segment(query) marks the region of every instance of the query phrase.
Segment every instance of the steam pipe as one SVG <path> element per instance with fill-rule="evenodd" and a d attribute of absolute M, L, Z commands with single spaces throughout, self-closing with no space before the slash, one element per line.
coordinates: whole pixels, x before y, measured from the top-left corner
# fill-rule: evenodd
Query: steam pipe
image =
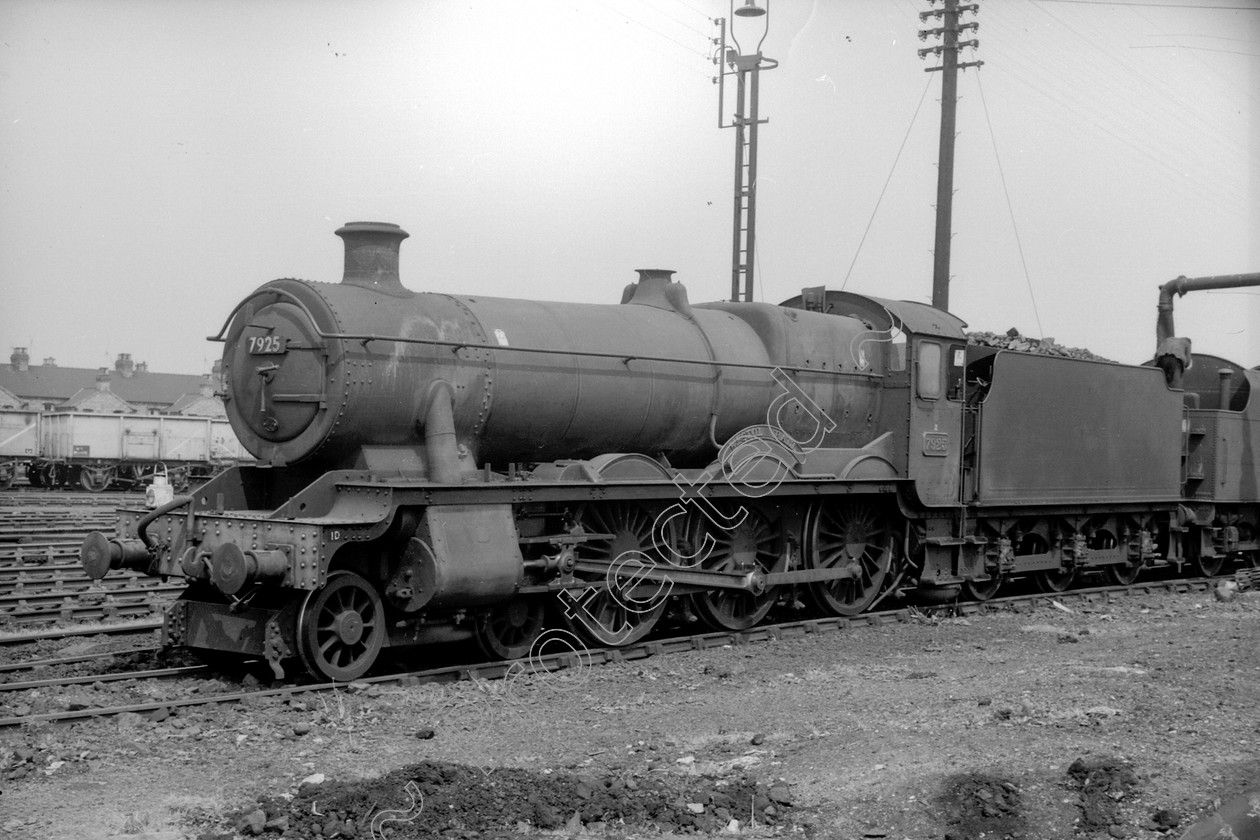
<path fill-rule="evenodd" d="M 462 482 L 455 425 L 453 415 L 453 394 L 450 384 L 444 381 L 437 381 L 431 388 L 429 394 L 429 404 L 424 423 L 425 446 L 427 465 L 430 479 L 439 483 L 458 484 Z"/>

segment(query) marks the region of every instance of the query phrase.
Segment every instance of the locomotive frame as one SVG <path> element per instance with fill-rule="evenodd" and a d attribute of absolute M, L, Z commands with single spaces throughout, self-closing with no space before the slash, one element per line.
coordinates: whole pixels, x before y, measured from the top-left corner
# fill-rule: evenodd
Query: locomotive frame
<path fill-rule="evenodd" d="M 195 492 L 152 510 L 120 510 L 114 536 L 93 533 L 83 544 L 82 563 L 94 579 L 122 567 L 187 578 L 189 587 L 165 618 L 165 640 L 197 650 L 263 656 L 279 678 L 292 660 L 317 677 L 351 681 L 367 671 L 384 648 L 472 638 L 493 658 L 525 657 L 545 626 L 559 623 L 598 645 L 629 644 L 650 632 L 672 606 L 716 629 L 741 630 L 763 620 L 778 601 L 804 599 L 826 614 L 853 615 L 907 589 L 925 598 L 992 597 L 1007 579 L 1027 575 L 1051 593 L 1100 572 L 1123 584 L 1156 564 L 1216 573 L 1227 559 L 1255 559 L 1260 408 L 1249 398 L 1260 372 L 1234 370 L 1216 384 L 1218 408 L 1201 407 L 1208 386 L 1178 345 L 1160 349 L 1158 367 L 1036 357 L 968 345 L 960 319 L 922 304 L 812 288 L 778 306 L 748 303 L 691 304 L 669 272 L 643 271 L 615 306 L 549 304 L 409 292 L 397 276 L 398 245 L 407 234 L 391 224 L 351 223 L 337 232 L 346 240 L 346 271 L 341 285 L 275 280 L 242 301 L 222 329 L 232 424 L 261 465 L 229 469 Z"/>

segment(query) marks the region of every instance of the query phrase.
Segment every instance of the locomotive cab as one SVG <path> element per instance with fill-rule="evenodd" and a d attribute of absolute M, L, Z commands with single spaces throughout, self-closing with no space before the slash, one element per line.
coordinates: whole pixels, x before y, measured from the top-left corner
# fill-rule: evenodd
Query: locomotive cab
<path fill-rule="evenodd" d="M 884 372 L 878 428 L 891 430 L 892 462 L 901 476 L 910 480 L 913 490 L 913 504 L 929 507 L 954 507 L 958 506 L 962 443 L 962 408 L 965 397 L 963 377 L 966 343 L 963 321 L 948 313 L 917 302 L 888 300 L 816 287 L 804 289 L 801 296 L 786 301 L 781 305 L 857 319 L 867 328 L 854 342 L 854 353 L 862 361 L 880 355 Z"/>

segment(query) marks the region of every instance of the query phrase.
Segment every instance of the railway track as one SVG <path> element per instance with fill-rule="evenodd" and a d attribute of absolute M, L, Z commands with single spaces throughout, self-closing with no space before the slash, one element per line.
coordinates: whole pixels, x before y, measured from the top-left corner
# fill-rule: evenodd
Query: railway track
<path fill-rule="evenodd" d="M 184 584 L 162 583 L 153 579 L 146 579 L 140 582 L 121 581 L 101 587 L 97 581 L 80 587 L 24 587 L 0 594 L 0 620 L 21 613 L 35 614 L 44 611 L 56 612 L 64 609 L 67 605 L 132 601 L 137 598 L 149 598 L 155 595 L 175 595 L 184 590 Z"/>
<path fill-rule="evenodd" d="M 144 495 L 132 492 L 119 492 L 91 493 L 68 489 L 55 489 L 39 488 L 19 484 L 0 492 L 0 507 L 20 505 L 25 506 L 35 506 L 48 505 L 108 507 L 123 502 L 142 502 Z"/>
<path fill-rule="evenodd" d="M 64 597 L 58 603 L 32 606 L 28 605 L 0 613 L 0 618 L 13 625 L 36 625 L 79 622 L 94 622 L 143 616 L 160 616 L 163 608 L 169 599 L 155 598 L 155 593 L 148 591 L 140 595 L 130 595 L 119 597 L 107 594 L 97 599 L 87 600 L 77 597 Z"/>
<path fill-rule="evenodd" d="M 144 621 L 136 621 L 108 624 L 92 624 L 88 626 L 69 627 L 38 631 L 0 632 L 0 647 L 13 646 L 80 636 L 109 635 L 127 635 L 160 631 L 162 624 L 161 620 L 156 619 Z"/>
<path fill-rule="evenodd" d="M 144 648 L 130 648 L 77 655 L 73 656 L 26 660 L 18 662 L 0 664 L 0 674 L 5 674 L 39 670 L 45 670 L 68 665 L 79 665 L 94 661 L 132 654 L 156 653 L 161 649 L 153 646 Z M 0 684 L 0 691 L 11 690 L 10 684 Z"/>
<path fill-rule="evenodd" d="M 84 538 L 92 531 L 113 531 L 116 507 L 143 504 L 142 497 L 132 494 L 101 495 L 28 489 L 0 493 L 0 627 L 8 628 L 156 616 L 183 587 L 130 573 L 100 582 L 91 582 L 78 563 L 79 548 Z M 22 637 L 0 637 L 0 645 L 16 644 Z M 54 635 L 70 635 L 74 632 L 69 628 Z"/>
<path fill-rule="evenodd" d="M 502 679 L 522 674 L 548 673 L 731 645 L 735 646 L 773 640 L 801 638 L 816 634 L 883 626 L 913 620 L 915 608 L 905 607 L 874 612 L 852 617 L 821 617 L 757 626 L 743 632 L 712 632 L 649 640 L 622 647 L 577 650 L 571 647 L 523 661 L 485 663 L 452 666 L 366 677 L 355 682 L 360 684 L 409 685 L 479 679 Z M 238 702 L 247 698 L 282 697 L 302 693 L 333 691 L 346 688 L 346 683 L 314 683 L 104 707 L 87 707 L 52 713 L 0 718 L 0 728 L 36 723 L 68 723 L 129 713 L 144 715 L 194 707 Z M 1182 593 L 1205 592 L 1223 578 L 1201 578 L 1143 582 L 1125 586 L 1101 586 L 1048 595 L 1043 593 L 1013 595 L 984 602 L 960 602 L 924 609 L 928 613 L 948 612 L 952 616 L 973 615 L 1014 604 L 1031 606 L 1091 602 L 1116 596 L 1151 594 L 1161 592 Z M 85 679 L 76 677 L 74 682 L 41 681 L 41 689 L 81 684 Z"/>
<path fill-rule="evenodd" d="M 58 562 L 70 562 L 77 558 L 81 541 L 60 539 L 10 543 L 0 543 L 0 570 L 13 566 L 44 564 L 54 564 Z"/>

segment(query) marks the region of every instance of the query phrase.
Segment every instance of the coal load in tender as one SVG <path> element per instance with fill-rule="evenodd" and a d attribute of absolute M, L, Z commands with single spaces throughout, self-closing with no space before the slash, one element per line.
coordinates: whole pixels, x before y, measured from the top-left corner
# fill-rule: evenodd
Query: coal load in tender
<path fill-rule="evenodd" d="M 1069 347 L 1058 345 L 1053 338 L 1035 338 L 1023 336 L 1014 327 L 1005 333 L 979 332 L 967 332 L 968 342 L 973 345 L 984 346 L 1032 354 L 1058 356 L 1087 360 L 1106 361 L 1114 361 L 1093 353 L 1086 349 Z"/>

